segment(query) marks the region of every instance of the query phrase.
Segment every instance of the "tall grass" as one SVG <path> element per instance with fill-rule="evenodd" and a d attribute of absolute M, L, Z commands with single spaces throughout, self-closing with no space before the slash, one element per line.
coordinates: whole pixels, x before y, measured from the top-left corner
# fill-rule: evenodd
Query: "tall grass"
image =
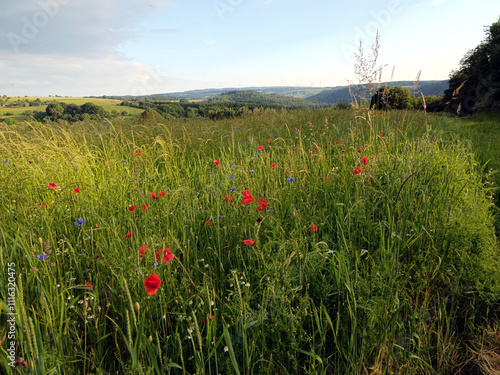
<path fill-rule="evenodd" d="M 256 116 L 214 122 L 200 119 L 164 123 L 124 121 L 49 126 L 33 123 L 0 128 L 0 176 L 3 182 L 0 216 L 1 279 L 7 280 L 7 263 L 15 262 L 17 274 L 16 311 L 21 314 L 17 322 L 17 352 L 35 373 L 193 373 L 208 374 L 449 373 L 458 371 L 466 360 L 462 349 L 488 316 L 483 308 L 498 302 L 498 253 L 491 207 L 478 164 L 469 143 L 442 128 L 443 119 L 415 112 L 364 112 L 324 110 L 268 111 Z M 144 277 L 156 272 L 162 283 L 155 296 L 145 292 Z M 167 263 L 158 263 L 155 253 L 168 247 L 176 257 Z M 1 360 L 6 373 L 16 372 L 10 366 L 2 349 Z M 241 204 L 247 188 L 255 199 L 248 205 Z M 5 284 L 1 286 L 3 312 L 7 312 Z M 257 211 L 258 199 L 265 199 L 269 207 Z M 1 324 L 0 336 L 4 342 L 8 325 Z M 147 251 L 142 258 L 140 248 L 146 244 Z M 49 183 L 56 183 L 60 189 L 49 189 Z"/>

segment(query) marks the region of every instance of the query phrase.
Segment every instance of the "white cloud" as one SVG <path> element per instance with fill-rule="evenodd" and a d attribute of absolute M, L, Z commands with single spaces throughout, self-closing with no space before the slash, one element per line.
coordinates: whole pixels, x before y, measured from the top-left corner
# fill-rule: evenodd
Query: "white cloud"
<path fill-rule="evenodd" d="M 3 58 L 1 66 L 2 75 L 9 77 L 9 82 L 0 81 L 0 93 L 12 95 L 69 95 L 82 96 L 86 95 L 151 94 L 162 88 L 162 74 L 141 64 L 121 60 L 111 54 L 97 58 L 67 57 L 62 59 L 57 55 L 48 55 L 38 56 L 23 54 L 11 54 Z M 12 92 L 12 87 L 15 87 L 16 92 Z"/>
<path fill-rule="evenodd" d="M 432 3 L 432 5 L 439 5 L 447 1 L 448 0 L 433 0 Z"/>
<path fill-rule="evenodd" d="M 0 81 L 0 95 L 17 96 L 45 96 L 50 95 L 73 96 L 128 95 L 146 95 L 195 89 L 208 86 L 215 86 L 217 82 L 186 78 L 188 79 L 170 77 L 158 67 L 150 67 L 137 63 L 122 60 L 111 54 L 97 58 L 68 57 L 61 59 L 59 55 L 49 55 L 37 56 L 11 53 L 3 56 L 0 62 L 0 73 L 9 79 Z"/>
<path fill-rule="evenodd" d="M 82 1 L 60 0 L 25 0 L 21 1 L 6 1 L 0 14 L 0 75 L 7 77 L 9 82 L 0 82 L 0 91 L 11 91 L 13 86 L 19 95 L 38 95 L 51 94 L 66 95 L 129 94 L 138 93 L 151 94 L 162 88 L 162 75 L 147 66 L 128 61 L 118 52 L 118 47 L 137 35 L 141 23 L 174 5 L 175 0 L 90 0 Z M 162 32 L 173 30 L 166 28 Z"/>
<path fill-rule="evenodd" d="M 97 0 L 76 1 L 64 0 L 25 0 L 21 1 L 7 1 L 2 7 L 0 18 L 0 51 L 13 50 L 17 52 L 38 54 L 43 53 L 55 53 L 72 56 L 94 56 L 112 52 L 114 47 L 134 36 L 136 26 L 150 17 L 157 15 L 160 10 L 173 6 L 174 2 L 170 0 L 148 0 L 145 5 L 144 0 L 109 0 L 105 1 Z"/>

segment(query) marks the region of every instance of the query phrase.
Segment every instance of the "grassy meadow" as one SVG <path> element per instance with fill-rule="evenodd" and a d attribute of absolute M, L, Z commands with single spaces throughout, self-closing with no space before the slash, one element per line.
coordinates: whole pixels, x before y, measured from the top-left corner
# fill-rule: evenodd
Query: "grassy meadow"
<path fill-rule="evenodd" d="M 12 127 L 0 123 L 0 274 L 1 338 L 0 365 L 5 374 L 484 374 L 499 365 L 500 262 L 494 201 L 500 139 L 499 123 L 494 116 L 463 119 L 414 111 L 321 110 L 269 111 L 230 120 L 185 119 L 147 122 L 129 118 L 66 125 L 23 122 Z M 8 319 L 16 311 L 14 339 Z M 16 367 L 8 350 L 13 341 Z"/>

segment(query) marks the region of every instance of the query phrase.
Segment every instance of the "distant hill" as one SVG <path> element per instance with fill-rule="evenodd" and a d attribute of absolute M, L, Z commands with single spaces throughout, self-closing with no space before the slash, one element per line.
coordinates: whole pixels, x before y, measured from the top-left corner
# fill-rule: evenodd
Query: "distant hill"
<path fill-rule="evenodd" d="M 251 90 L 241 91 L 236 90 L 223 93 L 207 100 L 208 103 L 219 102 L 241 102 L 250 107 L 258 107 L 262 105 L 267 105 L 271 104 L 285 108 L 319 108 L 328 106 L 328 104 L 323 102 L 315 102 L 295 97 L 279 95 L 273 93 L 265 94 Z"/>
<path fill-rule="evenodd" d="M 290 97 L 305 98 L 319 93 L 327 89 L 333 89 L 342 87 L 342 86 L 322 88 L 314 87 L 288 86 L 272 86 L 270 87 L 247 87 L 239 88 L 205 89 L 193 90 L 182 92 L 177 92 L 158 94 L 151 95 L 157 97 L 165 97 L 173 99 L 205 100 L 219 95 L 222 93 L 234 91 L 254 91 L 263 94 L 275 94 Z"/>
<path fill-rule="evenodd" d="M 439 96 L 444 94 L 444 92 L 448 87 L 448 80 L 441 80 L 439 81 L 420 81 L 416 90 L 414 90 L 414 82 L 410 81 L 397 81 L 386 83 L 390 87 L 400 86 L 410 90 L 415 95 L 420 95 L 420 91 L 425 96 L 434 95 Z M 350 91 L 348 86 L 344 86 L 339 88 L 325 90 L 315 95 L 305 98 L 305 99 L 316 102 L 323 102 L 331 104 L 336 104 L 343 100 L 351 103 L 352 99 L 351 93 L 356 94 L 358 98 L 358 93 L 364 89 L 358 90 L 353 86 Z M 386 84 L 381 82 L 380 86 L 384 86 Z M 374 92 L 378 86 L 378 85 L 375 85 Z"/>

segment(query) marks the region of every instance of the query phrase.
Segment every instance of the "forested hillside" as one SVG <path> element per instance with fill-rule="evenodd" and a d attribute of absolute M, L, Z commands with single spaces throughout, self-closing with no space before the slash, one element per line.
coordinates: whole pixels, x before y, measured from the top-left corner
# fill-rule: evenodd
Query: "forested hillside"
<path fill-rule="evenodd" d="M 318 94 L 311 96 L 305 99 L 312 101 L 316 101 L 334 104 L 344 101 L 349 102 L 353 100 L 352 95 L 356 95 L 356 100 L 359 100 L 360 94 L 365 93 L 366 91 L 366 85 L 358 86 L 354 85 L 349 88 L 349 86 L 345 86 L 337 89 L 326 90 Z M 415 82 L 409 81 L 396 81 L 387 83 L 387 86 L 392 87 L 400 86 L 410 90 L 413 95 L 420 95 L 420 92 L 426 96 L 430 95 L 441 96 L 448 86 L 448 81 L 442 80 L 444 81 L 421 81 L 415 90 Z M 375 88 L 372 93 L 372 94 L 377 90 L 378 86 L 386 86 L 385 82 L 378 84 L 374 84 Z"/>

